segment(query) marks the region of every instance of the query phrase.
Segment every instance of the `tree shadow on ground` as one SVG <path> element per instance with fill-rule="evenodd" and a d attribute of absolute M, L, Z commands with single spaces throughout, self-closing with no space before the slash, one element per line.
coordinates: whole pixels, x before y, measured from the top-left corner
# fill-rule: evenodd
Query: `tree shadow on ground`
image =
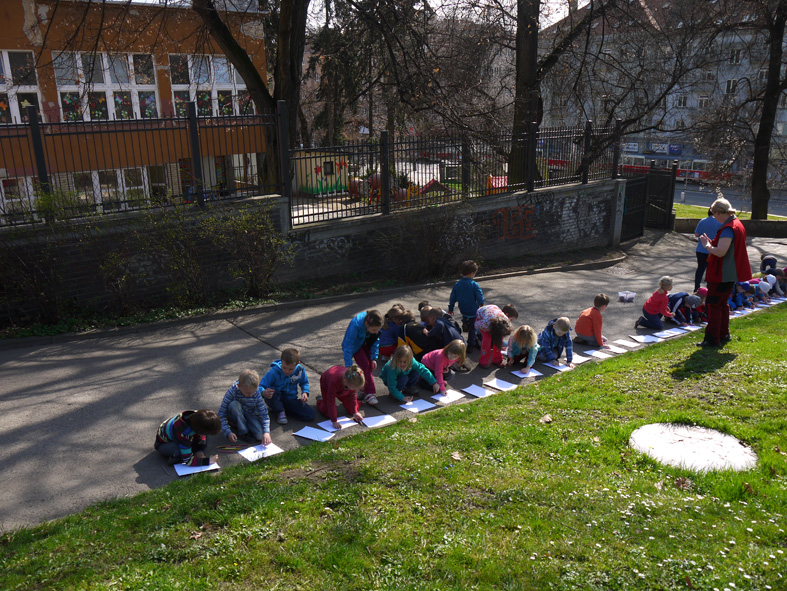
<path fill-rule="evenodd" d="M 681 362 L 674 364 L 671 374 L 672 379 L 681 380 L 690 379 L 700 377 L 706 374 L 715 372 L 734 360 L 738 356 L 733 353 L 725 352 L 721 349 L 698 349 Z"/>

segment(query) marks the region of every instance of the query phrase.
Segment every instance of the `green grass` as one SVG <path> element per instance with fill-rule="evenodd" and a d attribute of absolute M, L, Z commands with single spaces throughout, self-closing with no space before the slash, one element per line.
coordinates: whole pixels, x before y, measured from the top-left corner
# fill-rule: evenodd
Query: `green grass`
<path fill-rule="evenodd" d="M 687 205 L 678 203 L 674 203 L 673 207 L 675 208 L 677 218 L 702 218 L 707 216 L 707 207 Z M 751 219 L 751 212 L 740 211 L 737 215 L 740 219 L 746 220 Z M 787 217 L 780 216 L 769 214 L 768 217 L 769 220 L 787 220 Z"/>
<path fill-rule="evenodd" d="M 192 477 L 136 497 L 98 504 L 77 515 L 37 527 L 4 534 L 0 539 L 0 589 L 302 589 L 306 590 L 425 589 L 581 590 L 784 589 L 787 573 L 785 521 L 787 502 L 787 376 L 786 305 L 733 321 L 733 341 L 720 352 L 696 349 L 692 335 L 601 362 L 588 364 L 508 393 L 434 412 L 347 439 L 300 448 L 265 461 Z M 752 471 L 701 474 L 664 466 L 628 448 L 627 441 L 634 428 L 660 420 L 709 426 L 736 436 L 756 451 L 760 461 Z M 538 420 L 548 412 L 554 421 L 546 425 Z"/>

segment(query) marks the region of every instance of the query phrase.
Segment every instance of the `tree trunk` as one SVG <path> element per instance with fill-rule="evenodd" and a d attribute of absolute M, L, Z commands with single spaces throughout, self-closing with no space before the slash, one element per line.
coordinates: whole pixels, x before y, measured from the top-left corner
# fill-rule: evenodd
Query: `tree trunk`
<path fill-rule="evenodd" d="M 278 57 L 274 75 L 275 84 L 274 95 L 275 100 L 284 100 L 287 107 L 287 122 L 291 146 L 294 146 L 298 106 L 300 102 L 300 90 L 302 71 L 302 65 L 305 42 L 305 31 L 308 12 L 309 0 L 283 0 L 281 4 L 278 34 Z"/>
<path fill-rule="evenodd" d="M 531 122 L 539 121 L 540 81 L 538 75 L 538 36 L 540 0 L 517 0 L 516 65 L 515 94 L 512 147 L 509 160 L 508 173 L 509 186 L 526 182 L 528 156 L 527 151 L 528 142 L 523 141 Z"/>
<path fill-rule="evenodd" d="M 769 156 L 772 137 L 779 97 L 785 85 L 781 79 L 781 73 L 785 27 L 787 19 L 787 0 L 780 0 L 774 19 L 769 27 L 769 58 L 766 85 L 758 131 L 755 138 L 751 185 L 752 195 L 752 219 L 767 219 L 768 207 L 770 193 L 767 183 L 767 175 L 769 164 Z"/>

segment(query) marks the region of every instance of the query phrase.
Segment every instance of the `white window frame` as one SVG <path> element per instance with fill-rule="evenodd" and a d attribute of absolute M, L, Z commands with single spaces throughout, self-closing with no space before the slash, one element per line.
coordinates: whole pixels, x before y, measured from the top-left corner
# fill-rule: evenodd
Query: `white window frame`
<path fill-rule="evenodd" d="M 702 96 L 698 97 L 698 108 L 701 110 L 707 110 L 710 106 L 710 97 L 708 96 Z"/>
<path fill-rule="evenodd" d="M 686 94 L 679 94 L 676 99 L 676 107 L 679 108 L 686 108 L 688 105 L 688 95 Z"/>
<path fill-rule="evenodd" d="M 33 73 L 37 82 L 32 85 L 15 85 L 12 80 L 9 53 L 28 53 L 32 55 L 35 63 L 35 59 L 34 52 L 23 50 L 2 50 L 0 53 L 0 66 L 2 66 L 2 75 L 0 75 L 0 94 L 5 94 L 8 100 L 11 121 L 2 124 L 11 124 L 18 123 L 24 120 L 26 116 L 24 109 L 19 105 L 18 94 L 35 94 L 38 100 L 39 112 L 41 112 L 42 99 L 38 86 L 38 73 L 34 66 Z"/>
<path fill-rule="evenodd" d="M 725 94 L 728 95 L 735 94 L 737 90 L 738 79 L 727 79 L 725 89 Z"/>
<path fill-rule="evenodd" d="M 139 52 L 131 53 L 120 53 L 60 52 L 52 52 L 53 65 L 60 59 L 73 59 L 76 70 L 76 77 L 74 83 L 63 83 L 56 78 L 58 109 L 62 121 L 66 121 L 62 100 L 63 93 L 79 93 L 81 121 L 92 121 L 89 105 L 89 93 L 96 92 L 103 93 L 107 103 L 107 119 L 96 119 L 96 121 L 127 120 L 120 118 L 115 105 L 115 94 L 126 93 L 130 95 L 132 105 L 133 119 L 150 119 L 160 117 L 160 108 L 158 90 L 156 83 L 155 64 L 153 62 L 153 79 L 151 84 L 138 84 L 134 67 L 134 56 L 144 56 L 154 60 L 152 55 Z M 84 57 L 95 56 L 101 69 L 103 82 L 88 82 L 84 66 Z M 125 61 L 128 80 L 115 82 L 110 67 L 110 58 L 118 58 Z M 140 93 L 149 93 L 152 92 L 155 102 L 155 117 L 143 117 L 140 101 Z"/>
<path fill-rule="evenodd" d="M 232 115 L 240 115 L 240 94 L 248 92 L 245 85 L 235 69 L 224 55 L 196 54 L 170 54 L 170 68 L 173 56 L 186 57 L 189 80 L 188 84 L 173 82 L 171 69 L 170 71 L 173 106 L 175 106 L 175 115 L 181 117 L 185 116 L 184 112 L 178 113 L 178 107 L 180 100 L 176 100 L 176 93 L 187 93 L 188 101 L 197 102 L 198 93 L 210 92 L 211 109 L 210 116 L 223 116 L 231 113 L 219 113 L 218 97 L 219 93 L 231 92 L 232 101 Z M 229 75 L 229 82 L 223 81 L 217 81 L 217 72 L 216 68 L 217 60 L 222 60 L 226 65 L 226 70 Z M 198 82 L 195 79 L 195 69 L 199 63 L 208 64 L 207 81 Z M 198 105 L 197 113 L 198 117 L 204 117 L 209 115 L 200 112 Z M 253 113 L 254 106 L 250 102 Z"/>
<path fill-rule="evenodd" d="M 729 63 L 733 65 L 737 65 L 741 63 L 741 59 L 742 51 L 740 48 L 732 48 L 730 51 Z"/>

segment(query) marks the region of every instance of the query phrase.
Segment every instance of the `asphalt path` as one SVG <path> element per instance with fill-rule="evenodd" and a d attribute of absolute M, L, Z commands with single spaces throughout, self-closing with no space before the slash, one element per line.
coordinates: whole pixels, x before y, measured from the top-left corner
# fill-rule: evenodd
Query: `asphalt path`
<path fill-rule="evenodd" d="M 74 513 L 94 502 L 131 495 L 167 484 L 178 477 L 152 449 L 155 432 L 161 421 L 184 409 L 218 408 L 224 393 L 242 369 L 252 367 L 263 373 L 287 346 L 298 347 L 312 384 L 312 402 L 319 389 L 319 374 L 332 365 L 342 363 L 341 342 L 350 317 L 365 309 L 376 308 L 384 312 L 397 301 L 414 310 L 422 299 L 446 307 L 452 283 L 412 287 L 287 306 L 278 309 L 219 316 L 143 329 L 128 333 L 110 331 L 84 337 L 58 337 L 45 344 L 34 340 L 20 344 L 0 343 L 0 416 L 5 417 L 0 439 L 3 462 L 0 474 L 0 531 L 30 525 Z M 537 274 L 515 274 L 479 279 L 488 303 L 517 305 L 521 321 L 540 331 L 550 319 L 566 314 L 573 322 L 581 310 L 592 305 L 594 295 L 602 291 L 613 297 L 604 321 L 604 333 L 612 340 L 634 334 L 633 323 L 661 275 L 673 275 L 676 290 L 692 291 L 696 243 L 687 235 L 648 232 L 644 238 L 625 247 L 626 256 L 603 268 L 565 268 Z M 506 369 L 484 370 L 476 366 L 478 351 L 469 359 L 470 372 L 458 374 L 451 386 L 458 389 L 496 376 L 517 384 L 521 382 Z M 294 421 L 282 426 L 272 421 L 272 441 L 286 450 L 314 443 L 292 436 L 304 424 Z M 752 239 L 749 250 L 752 262 L 758 264 L 760 253 L 768 250 L 787 262 L 787 240 Z M 378 379 L 379 408 L 363 407 L 367 415 L 392 414 L 398 419 L 411 417 L 388 396 Z M 621 304 L 614 296 L 624 290 L 636 292 L 635 303 Z M 246 461 L 236 455 L 222 455 L 219 462 L 223 467 Z M 220 435 L 210 439 L 209 452 L 227 441 Z M 367 429 L 359 425 L 336 435 L 341 438 Z M 537 364 L 545 379 L 556 372 Z M 457 403 L 470 403 L 470 396 Z M 587 347 L 574 346 L 578 353 Z"/>

